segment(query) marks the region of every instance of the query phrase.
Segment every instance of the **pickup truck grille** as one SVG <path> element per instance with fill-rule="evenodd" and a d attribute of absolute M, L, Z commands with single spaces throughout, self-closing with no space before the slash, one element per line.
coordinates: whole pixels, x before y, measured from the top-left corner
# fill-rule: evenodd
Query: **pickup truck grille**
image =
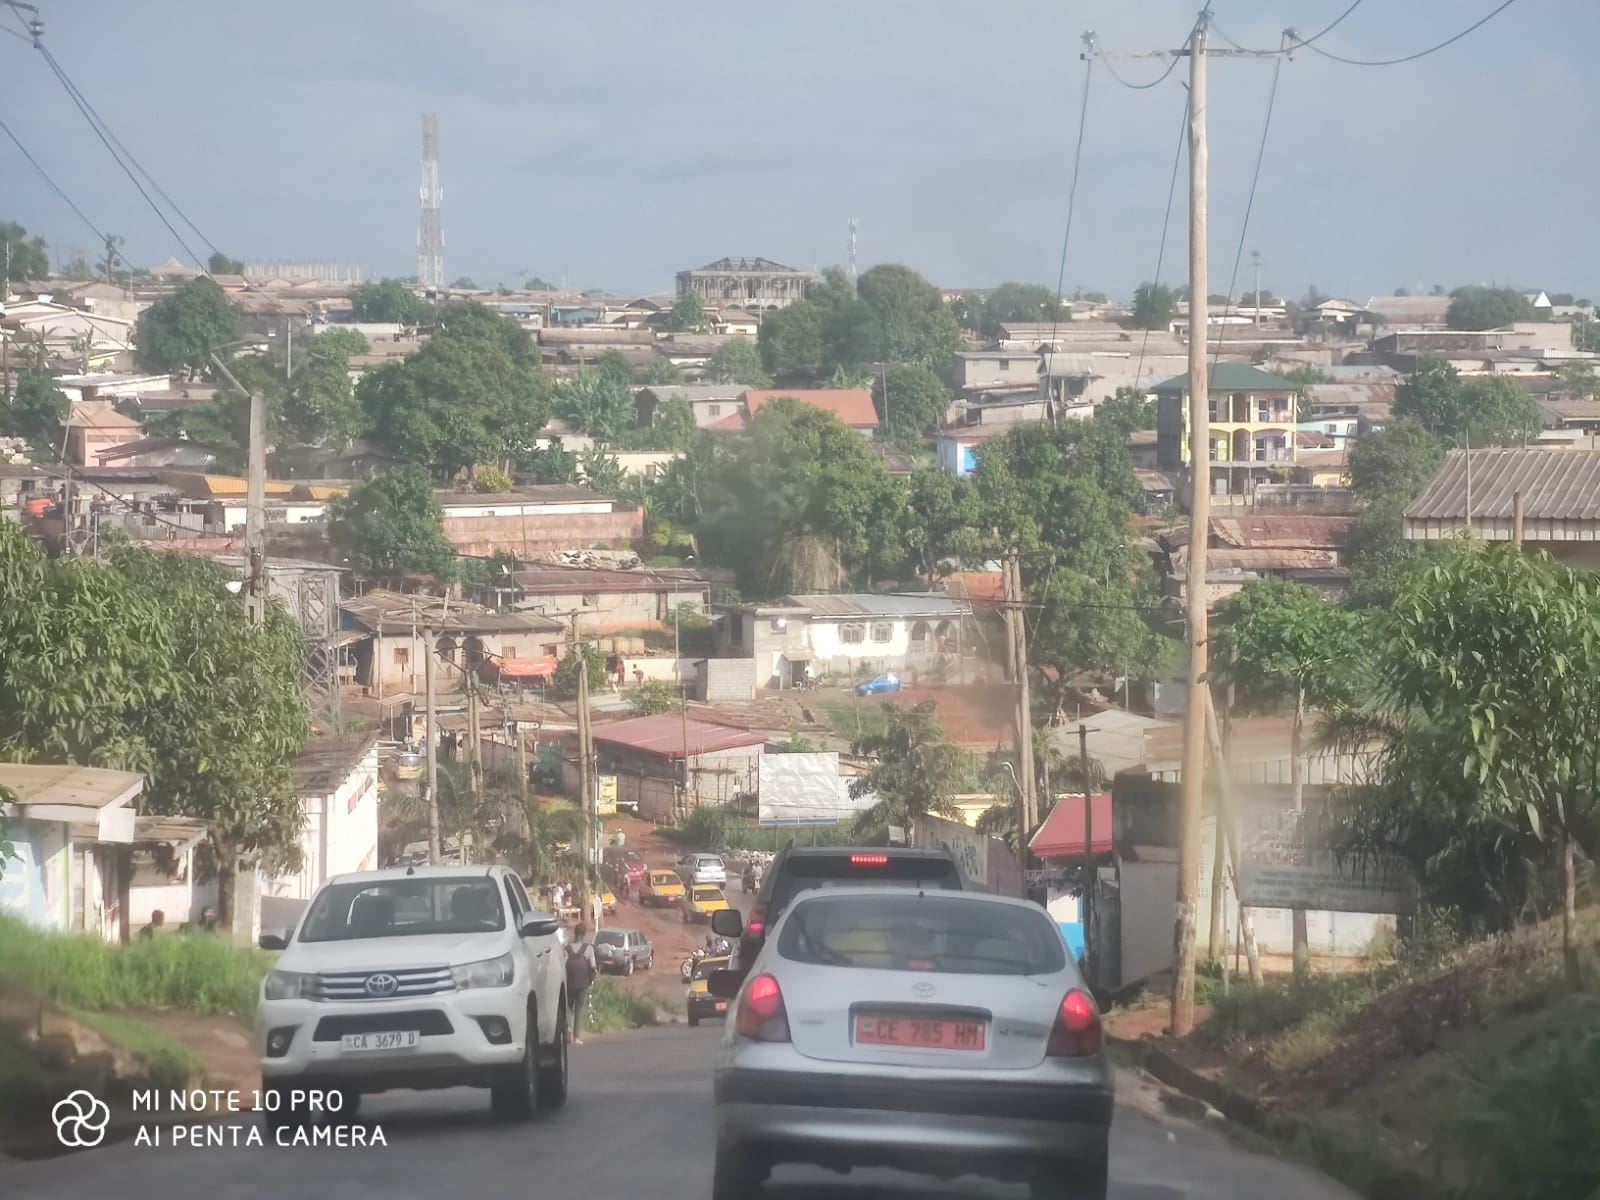
<path fill-rule="evenodd" d="M 456 990 L 450 969 L 446 965 L 388 969 L 378 968 L 349 971 L 322 972 L 317 975 L 314 995 L 317 999 L 333 1001 L 382 1000 L 432 995 Z M 376 991 L 368 987 L 368 980 L 389 975 L 396 982 L 392 988 L 380 987 Z"/>

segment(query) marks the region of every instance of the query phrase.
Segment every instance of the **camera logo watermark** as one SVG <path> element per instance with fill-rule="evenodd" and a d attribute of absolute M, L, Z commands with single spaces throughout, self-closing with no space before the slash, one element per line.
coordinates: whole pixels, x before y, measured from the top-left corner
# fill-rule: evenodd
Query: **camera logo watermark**
<path fill-rule="evenodd" d="M 56 1104 L 51 1113 L 57 1137 L 63 1146 L 74 1148 L 91 1148 L 99 1146 L 104 1139 L 110 1116 L 109 1107 L 87 1090 L 77 1089 Z"/>

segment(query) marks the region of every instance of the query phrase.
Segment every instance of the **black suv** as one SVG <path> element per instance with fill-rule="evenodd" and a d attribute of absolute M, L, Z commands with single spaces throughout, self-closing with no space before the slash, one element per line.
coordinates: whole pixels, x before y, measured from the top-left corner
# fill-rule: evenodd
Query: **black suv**
<path fill-rule="evenodd" d="M 799 892 L 828 885 L 913 887 L 952 890 L 970 890 L 953 856 L 948 850 L 898 847 L 798 847 L 791 845 L 778 852 L 768 870 L 746 923 L 735 909 L 713 914 L 713 930 L 724 936 L 740 937 L 732 968 L 751 962 L 762 946 L 767 930 Z"/>

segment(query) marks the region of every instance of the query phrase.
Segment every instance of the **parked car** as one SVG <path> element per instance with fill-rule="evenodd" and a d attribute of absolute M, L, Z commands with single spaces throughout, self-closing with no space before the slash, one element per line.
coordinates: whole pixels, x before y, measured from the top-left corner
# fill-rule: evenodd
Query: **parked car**
<path fill-rule="evenodd" d="M 859 1165 L 885 1165 L 946 1178 L 975 1172 L 1029 1183 L 1036 1200 L 1105 1200 L 1113 1086 L 1098 1010 L 1055 925 L 1040 906 L 987 893 L 874 888 L 831 888 L 804 893 L 780 917 L 743 983 L 735 970 L 718 971 L 707 981 L 710 994 L 731 1000 L 731 1014 L 713 1068 L 717 1137 L 712 1200 L 735 1200 L 753 1195 L 775 1164 L 798 1161 L 844 1170 Z"/>
<path fill-rule="evenodd" d="M 647 906 L 662 906 L 676 904 L 682 901 L 685 895 L 684 884 L 676 872 L 664 869 L 651 869 L 640 887 L 639 897 L 641 903 Z"/>
<path fill-rule="evenodd" d="M 637 851 L 623 847 L 609 846 L 602 851 L 602 872 L 614 884 L 619 885 L 625 875 L 631 886 L 637 886 L 642 883 L 648 870 L 647 864 Z"/>
<path fill-rule="evenodd" d="M 700 852 L 688 854 L 681 858 L 676 865 L 677 872 L 686 884 L 712 884 L 723 887 L 727 880 L 726 867 L 723 859 L 718 854 Z"/>
<path fill-rule="evenodd" d="M 708 989 L 708 981 L 714 972 L 727 966 L 728 957 L 706 957 L 694 963 L 685 998 L 687 1022 L 691 1026 L 696 1026 L 706 1017 L 726 1016 L 729 1000 L 712 996 Z"/>
<path fill-rule="evenodd" d="M 728 909 L 730 906 L 722 889 L 712 885 L 695 884 L 688 889 L 688 893 L 682 902 L 683 919 L 685 923 L 710 921 L 714 913 Z"/>
<path fill-rule="evenodd" d="M 901 690 L 902 685 L 900 677 L 894 673 L 890 672 L 876 676 L 857 685 L 856 689 L 857 695 L 867 695 L 897 693 Z"/>
<path fill-rule="evenodd" d="M 305 1108 L 311 1089 L 334 1090 L 341 1100 L 336 1117 L 353 1116 L 362 1094 L 396 1088 L 488 1086 L 495 1115 L 520 1121 L 565 1102 L 568 1084 L 566 980 L 556 914 L 535 910 L 520 879 L 504 866 L 478 867 L 416 867 L 338 875 L 319 888 L 293 936 L 263 935 L 260 946 L 283 952 L 261 984 L 255 1031 L 268 1122 L 276 1129 L 329 1116 Z"/>
<path fill-rule="evenodd" d="M 895 886 L 928 889 L 961 890 L 967 885 L 951 852 L 940 849 L 897 847 L 798 847 L 790 845 L 777 852 L 766 872 L 758 895 L 746 922 L 736 911 L 724 918 L 713 917 L 713 926 L 720 935 L 740 938 L 733 966 L 740 969 L 758 954 L 767 930 L 797 896 L 807 890 L 827 886 Z"/>
<path fill-rule="evenodd" d="M 645 934 L 637 930 L 609 928 L 596 932 L 592 938 L 598 969 L 631 976 L 636 970 L 650 970 L 653 965 L 653 945 Z"/>

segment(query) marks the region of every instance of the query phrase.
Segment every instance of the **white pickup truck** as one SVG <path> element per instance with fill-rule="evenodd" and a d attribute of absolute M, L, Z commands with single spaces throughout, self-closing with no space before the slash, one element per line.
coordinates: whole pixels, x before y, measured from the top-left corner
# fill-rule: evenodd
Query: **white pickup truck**
<path fill-rule="evenodd" d="M 291 936 L 263 935 L 262 947 L 284 951 L 262 985 L 256 1025 L 266 1119 L 275 1126 L 354 1114 L 362 1094 L 396 1088 L 487 1086 L 496 1116 L 523 1121 L 566 1100 L 568 1006 L 563 948 L 555 915 L 534 910 L 519 878 L 505 867 L 419 867 L 338 875 L 318 890 Z"/>

